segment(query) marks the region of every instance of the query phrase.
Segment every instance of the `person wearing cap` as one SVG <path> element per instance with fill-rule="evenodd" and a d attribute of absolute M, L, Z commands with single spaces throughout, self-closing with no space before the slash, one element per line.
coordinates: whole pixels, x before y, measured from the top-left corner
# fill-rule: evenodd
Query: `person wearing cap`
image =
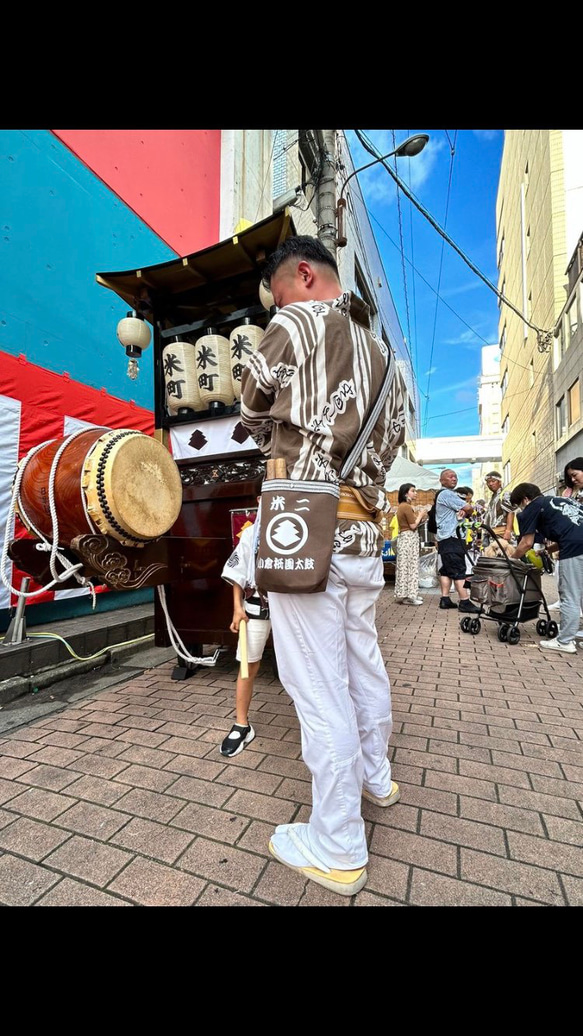
<path fill-rule="evenodd" d="M 508 542 L 512 541 L 514 520 L 516 509 L 510 502 L 510 492 L 502 490 L 502 477 L 498 471 L 492 471 L 485 476 L 485 483 L 492 495 L 487 505 L 483 520 L 484 524 L 492 528 L 498 537 Z M 482 538 L 482 547 L 488 547 L 491 538 L 485 529 Z"/>

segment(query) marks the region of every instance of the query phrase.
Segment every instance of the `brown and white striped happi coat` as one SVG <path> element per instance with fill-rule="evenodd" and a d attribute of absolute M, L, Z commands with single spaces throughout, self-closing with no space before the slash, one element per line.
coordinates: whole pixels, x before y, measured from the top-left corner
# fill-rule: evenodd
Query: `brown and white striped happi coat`
<path fill-rule="evenodd" d="M 355 295 L 347 291 L 334 300 L 301 302 L 285 306 L 273 317 L 258 350 L 251 356 L 242 374 L 241 421 L 266 456 L 285 458 L 288 478 L 338 482 L 340 466 L 357 439 L 362 424 L 382 382 L 388 361 L 396 367 L 385 407 L 360 458 L 345 482 L 358 489 L 368 506 L 387 512 L 390 507 L 384 491 L 385 472 L 389 469 L 405 436 L 405 388 L 392 351 L 370 330 L 369 307 Z M 371 521 L 339 520 L 336 530 L 333 552 L 368 557 L 380 555 L 383 541 L 379 526 Z"/>

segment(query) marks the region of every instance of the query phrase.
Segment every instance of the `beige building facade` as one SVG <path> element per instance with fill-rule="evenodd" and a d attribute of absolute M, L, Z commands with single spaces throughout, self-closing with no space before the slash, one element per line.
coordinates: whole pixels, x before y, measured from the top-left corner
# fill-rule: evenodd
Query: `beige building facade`
<path fill-rule="evenodd" d="M 581 202 L 583 195 L 582 131 L 542 130 L 506 130 L 496 208 L 498 271 L 498 288 L 528 320 L 545 331 L 554 331 L 566 301 L 567 265 L 581 230 Z M 504 485 L 513 486 L 524 481 L 536 483 L 545 493 L 557 489 L 557 426 L 554 375 L 561 362 L 551 338 L 545 351 L 540 351 L 536 331 L 504 303 L 500 303 L 499 334 L 500 348 L 501 428 L 505 433 L 502 464 Z"/>

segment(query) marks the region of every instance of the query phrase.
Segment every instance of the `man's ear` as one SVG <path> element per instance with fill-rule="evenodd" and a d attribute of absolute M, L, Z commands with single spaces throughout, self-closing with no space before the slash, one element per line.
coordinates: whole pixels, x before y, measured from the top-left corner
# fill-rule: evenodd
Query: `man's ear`
<path fill-rule="evenodd" d="M 314 272 L 310 264 L 306 261 L 301 260 L 297 267 L 298 273 L 304 283 L 306 288 L 310 288 L 312 286 L 314 279 Z"/>

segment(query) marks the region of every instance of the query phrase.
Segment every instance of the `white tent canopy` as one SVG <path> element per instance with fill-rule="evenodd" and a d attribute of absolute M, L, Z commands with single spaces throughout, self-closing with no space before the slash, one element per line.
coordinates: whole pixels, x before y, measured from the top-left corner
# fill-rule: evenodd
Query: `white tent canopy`
<path fill-rule="evenodd" d="M 433 471 L 418 465 L 398 455 L 394 461 L 386 477 L 384 489 L 388 492 L 398 490 L 403 483 L 410 482 L 418 489 L 425 490 L 437 489 L 441 488 L 438 474 Z"/>

